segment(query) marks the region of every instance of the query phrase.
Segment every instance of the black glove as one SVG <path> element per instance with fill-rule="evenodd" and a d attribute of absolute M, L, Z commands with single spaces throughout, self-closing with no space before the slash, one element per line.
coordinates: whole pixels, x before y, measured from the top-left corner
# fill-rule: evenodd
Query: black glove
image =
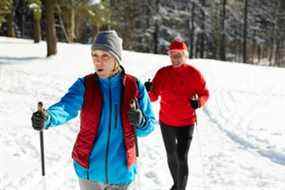
<path fill-rule="evenodd" d="M 190 101 L 191 107 L 195 110 L 200 107 L 199 102 L 197 99 L 191 99 Z"/>
<path fill-rule="evenodd" d="M 48 118 L 48 114 L 45 110 L 43 111 L 38 111 L 33 113 L 31 118 L 32 122 L 32 127 L 36 130 L 42 130 L 44 127 L 44 123 Z"/>
<path fill-rule="evenodd" d="M 147 91 L 149 92 L 150 91 L 152 86 L 152 83 L 149 78 L 148 81 L 144 83 L 144 85 Z"/>
<path fill-rule="evenodd" d="M 140 127 L 145 121 L 145 119 L 143 115 L 141 110 L 139 109 L 137 109 L 131 108 L 129 112 L 126 114 L 128 114 L 128 118 L 131 124 L 132 125 L 136 127 Z"/>

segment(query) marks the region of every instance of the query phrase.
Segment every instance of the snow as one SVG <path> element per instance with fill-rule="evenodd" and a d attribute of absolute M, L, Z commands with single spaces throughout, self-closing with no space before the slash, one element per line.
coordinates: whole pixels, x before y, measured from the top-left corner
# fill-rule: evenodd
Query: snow
<path fill-rule="evenodd" d="M 102 1 L 100 0 L 92 0 L 92 3 L 94 4 L 98 4 Z"/>
<path fill-rule="evenodd" d="M 38 9 L 39 7 L 40 6 L 35 3 L 33 3 L 29 5 L 29 8 L 32 9 Z"/>
<path fill-rule="evenodd" d="M 285 70 L 276 68 L 264 67 L 202 59 L 193 59 L 188 62 L 198 68 L 205 76 L 211 95 L 206 107 L 198 112 L 198 123 L 191 146 L 189 154 L 190 174 L 188 184 L 188 189 L 199 190 L 285 190 L 285 145 L 283 141 L 285 133 L 284 123 L 285 91 Z M 71 152 L 78 129 L 79 122 L 78 118 L 62 126 L 44 131 L 45 143 L 46 177 L 41 177 L 39 134 L 31 128 L 30 117 L 40 99 L 46 107 L 56 102 L 77 78 L 93 71 L 89 45 L 58 43 L 58 56 L 46 58 L 46 43 L 35 44 L 30 40 L 24 40 L 0 37 L 0 184 L 0 190 L 79 190 L 78 181 L 72 165 Z M 136 184 L 140 184 L 142 190 L 160 190 L 169 189 L 172 183 L 166 161 L 166 157 L 158 124 L 156 130 L 149 136 L 139 140 L 140 151 L 139 174 Z M 155 72 L 161 67 L 169 64 L 168 56 L 147 54 L 125 51 L 123 57 L 126 71 L 136 76 L 143 81 L 153 77 Z M 159 103 L 153 103 L 156 115 L 158 115 Z"/>

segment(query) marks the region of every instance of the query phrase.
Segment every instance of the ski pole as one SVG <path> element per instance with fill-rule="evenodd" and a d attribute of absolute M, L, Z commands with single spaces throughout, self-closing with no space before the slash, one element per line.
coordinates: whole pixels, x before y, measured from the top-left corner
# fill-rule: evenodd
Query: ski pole
<path fill-rule="evenodd" d="M 198 147 L 199 151 L 199 155 L 201 159 L 202 174 L 203 176 L 202 175 L 203 182 L 203 186 L 204 190 L 206 189 L 205 171 L 204 165 L 203 164 L 202 149 L 200 141 L 200 137 L 198 127 L 198 122 L 197 113 L 195 109 L 194 111 L 194 115 L 196 119 L 194 127 L 196 128 L 197 133 Z M 193 99 L 198 100 L 198 98 L 199 98 L 197 94 L 195 94 L 195 97 L 194 95 Z"/>
<path fill-rule="evenodd" d="M 136 188 L 136 189 L 141 190 L 141 184 L 140 169 L 139 151 L 138 140 L 136 132 L 136 127 L 135 130 L 135 143 L 136 149 L 137 165 L 137 176 L 135 184 Z M 139 107 L 138 103 L 136 98 L 131 100 L 130 105 L 131 109 L 138 109 Z"/>
<path fill-rule="evenodd" d="M 136 157 L 140 157 L 139 156 L 138 141 L 136 133 L 136 127 L 135 130 L 135 139 L 136 153 Z M 132 99 L 134 100 L 131 100 L 130 105 L 131 109 L 137 109 L 138 107 L 136 99 Z"/>
<path fill-rule="evenodd" d="M 43 130 L 43 126 L 42 128 L 39 132 L 40 137 L 40 141 L 41 157 L 41 162 L 42 176 L 45 176 L 45 166 L 44 151 L 44 139 Z M 42 102 L 38 102 L 38 111 L 42 113 L 44 113 L 43 104 Z"/>

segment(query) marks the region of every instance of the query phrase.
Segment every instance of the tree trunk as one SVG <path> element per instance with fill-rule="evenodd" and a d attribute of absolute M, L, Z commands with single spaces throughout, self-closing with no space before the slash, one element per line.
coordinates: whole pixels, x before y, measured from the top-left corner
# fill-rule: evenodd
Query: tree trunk
<path fill-rule="evenodd" d="M 13 10 L 11 10 L 11 11 L 7 16 L 8 30 L 8 34 L 7 32 L 8 37 L 15 37 L 14 25 L 13 27 L 14 24 L 13 19 Z"/>
<path fill-rule="evenodd" d="M 85 33 L 85 25 L 84 25 L 86 22 L 87 15 L 86 13 L 82 13 L 79 8 L 79 10 L 76 11 L 75 22 L 75 31 L 76 41 L 79 42 L 83 43 L 84 41 L 84 36 L 83 36 Z"/>
<path fill-rule="evenodd" d="M 211 29 L 212 37 L 211 35 L 212 40 L 209 44 L 209 51 L 211 55 L 210 58 L 213 59 L 219 59 L 220 43 L 220 16 L 218 12 L 219 12 L 220 7 L 216 2 L 212 1 L 211 0 L 210 15 Z"/>
<path fill-rule="evenodd" d="M 33 30 L 34 28 L 34 41 L 35 43 L 39 43 L 41 40 L 41 25 L 40 21 L 41 21 L 34 13 L 33 17 L 34 21 L 33 28 L 34 26 Z"/>
<path fill-rule="evenodd" d="M 154 44 L 154 53 L 157 54 L 158 54 L 159 38 L 158 40 L 159 32 L 159 27 L 157 22 L 159 21 L 156 21 L 155 25 L 155 29 L 153 34 Z"/>
<path fill-rule="evenodd" d="M 159 53 L 159 22 L 160 22 L 158 18 L 160 17 L 158 16 L 160 13 L 160 0 L 156 0 L 155 5 L 156 14 L 155 12 L 156 15 L 157 13 L 156 17 L 157 17 L 154 24 L 155 24 L 154 27 L 153 39 L 154 43 L 154 52 L 155 54 Z"/>
<path fill-rule="evenodd" d="M 75 11 L 73 7 L 68 7 L 64 12 L 64 16 L 66 24 L 66 33 L 67 31 L 68 41 L 70 42 L 74 42 L 75 38 L 76 40 L 75 31 Z"/>
<path fill-rule="evenodd" d="M 227 0 L 223 0 L 223 5 L 221 19 L 221 34 L 220 51 L 220 59 L 224 61 L 226 60 L 226 50 L 225 33 L 225 26 L 226 12 L 226 8 Z"/>
<path fill-rule="evenodd" d="M 20 10 L 21 14 L 20 21 L 20 25 L 21 37 L 24 38 L 25 36 L 25 1 L 20 1 L 20 8 L 21 6 Z"/>
<path fill-rule="evenodd" d="M 204 58 L 204 54 L 205 48 L 204 46 L 205 42 L 205 13 L 203 9 L 201 9 L 201 14 L 202 16 L 201 23 L 202 21 L 201 25 L 201 29 L 202 31 L 200 35 L 200 58 Z M 205 0 L 201 0 L 202 7 L 205 8 Z"/>
<path fill-rule="evenodd" d="M 280 48 L 281 44 L 279 39 L 277 42 L 276 40 L 276 48 L 274 54 L 275 52 L 274 59 L 274 64 L 278 67 L 282 66 L 281 65 L 281 50 L 280 52 L 281 46 Z"/>
<path fill-rule="evenodd" d="M 284 62 L 285 64 L 283 57 L 285 52 L 284 50 L 285 46 L 285 1 L 283 0 L 279 0 L 279 8 L 277 19 L 277 31 L 278 31 L 276 36 L 278 36 L 278 39 L 276 43 L 275 63 L 278 67 L 282 66 L 282 61 L 284 67 Z M 283 51 L 284 53 L 282 53 Z"/>
<path fill-rule="evenodd" d="M 45 0 L 46 12 L 46 20 L 47 26 L 46 24 L 47 30 L 46 28 L 47 36 L 47 56 L 55 55 L 57 52 L 57 39 L 55 25 L 55 21 L 54 14 L 56 2 L 55 0 Z"/>
<path fill-rule="evenodd" d="M 269 66 L 272 66 L 274 64 L 272 62 L 274 50 L 274 45 L 272 42 L 270 49 L 269 50 L 269 54 L 268 58 L 269 62 Z"/>
<path fill-rule="evenodd" d="M 92 39 L 99 33 L 100 29 L 97 25 L 93 24 L 95 25 L 92 25 Z"/>
<path fill-rule="evenodd" d="M 278 15 L 276 14 L 279 14 L 275 11 L 273 15 L 273 26 L 271 36 L 272 34 L 271 39 L 272 39 L 271 42 L 271 47 L 269 56 L 269 60 L 270 66 L 273 66 L 275 63 L 276 59 L 275 58 L 277 49 L 278 37 L 279 39 L 278 32 Z M 275 9 L 277 9 L 277 6 L 275 6 Z"/>
<path fill-rule="evenodd" d="M 57 3 L 56 6 L 57 11 L 56 11 L 60 25 L 61 28 L 65 39 L 66 41 L 66 42 L 70 43 L 68 35 L 65 28 L 64 20 L 63 18 L 61 9 L 59 5 Z M 61 37 L 60 39 L 62 40 Z"/>
<path fill-rule="evenodd" d="M 234 44 L 235 49 L 234 53 L 235 51 L 235 62 L 239 62 L 240 58 L 239 60 L 240 54 L 240 47 L 239 43 L 240 45 L 239 41 L 236 41 L 235 46 Z"/>
<path fill-rule="evenodd" d="M 190 48 L 189 57 L 192 58 L 194 57 L 195 41 L 195 26 L 194 22 L 195 18 L 195 2 L 192 1 L 191 14 L 191 25 L 190 38 L 191 36 L 190 40 L 191 44 L 189 44 Z"/>
<path fill-rule="evenodd" d="M 244 24 L 243 39 L 244 39 L 243 42 L 243 62 L 246 63 L 247 63 L 247 23 L 248 7 L 248 0 L 244 0 Z"/>
<path fill-rule="evenodd" d="M 257 63 L 260 64 L 261 58 L 261 47 L 258 43 L 257 48 L 257 60 L 258 58 Z"/>
<path fill-rule="evenodd" d="M 123 40 L 124 40 L 124 44 L 123 45 L 124 49 L 128 49 L 129 50 L 133 49 L 135 41 L 135 33 L 134 35 L 135 29 L 135 21 L 136 9 L 135 5 L 136 5 L 134 0 L 129 0 L 124 3 L 122 1 L 122 5 L 119 6 L 125 6 L 124 11 L 125 14 L 122 14 L 122 16 L 125 22 L 126 26 L 119 26 Z"/>

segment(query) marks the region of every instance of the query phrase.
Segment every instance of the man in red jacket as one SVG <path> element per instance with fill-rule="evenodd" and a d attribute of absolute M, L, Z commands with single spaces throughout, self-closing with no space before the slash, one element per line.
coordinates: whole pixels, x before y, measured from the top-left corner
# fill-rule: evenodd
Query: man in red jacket
<path fill-rule="evenodd" d="M 145 85 L 148 91 L 151 101 L 156 101 L 160 96 L 160 106 L 159 119 L 164 143 L 167 154 L 168 165 L 174 182 L 171 190 L 185 190 L 188 176 L 188 151 L 193 137 L 194 125 L 196 121 L 196 117 L 195 110 L 203 106 L 209 98 L 209 92 L 206 87 L 206 83 L 203 77 L 199 71 L 193 67 L 187 64 L 188 58 L 188 49 L 186 44 L 180 40 L 174 40 L 169 47 L 168 52 L 172 65 L 161 68 L 155 75 L 154 79 L 145 83 Z"/>

